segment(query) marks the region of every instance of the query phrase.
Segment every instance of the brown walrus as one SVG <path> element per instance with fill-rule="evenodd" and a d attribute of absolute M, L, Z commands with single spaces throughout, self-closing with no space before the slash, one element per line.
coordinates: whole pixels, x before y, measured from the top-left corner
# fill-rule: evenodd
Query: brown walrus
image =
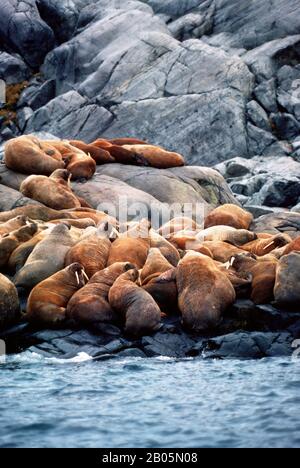
<path fill-rule="evenodd" d="M 109 303 L 119 316 L 122 317 L 125 323 L 125 332 L 133 336 L 138 337 L 154 332 L 159 329 L 161 318 L 161 312 L 158 306 L 150 294 L 136 284 L 139 274 L 137 269 L 132 269 L 122 274 L 114 283 L 109 292 Z"/>
<path fill-rule="evenodd" d="M 116 163 L 117 162 L 121 164 L 128 165 L 149 166 L 149 164 L 147 160 L 141 156 L 133 152 L 126 149 L 122 146 L 112 145 L 106 147 L 106 149 L 114 159 Z"/>
<path fill-rule="evenodd" d="M 5 222 L 14 218 L 17 216 L 22 215 L 29 217 L 30 219 L 43 221 L 46 222 L 59 219 L 69 219 L 67 218 L 75 219 L 90 218 L 94 220 L 97 225 L 103 221 L 107 221 L 111 224 L 116 225 L 117 223 L 115 219 L 107 215 L 106 213 L 88 208 L 78 208 L 67 210 L 54 210 L 50 208 L 44 206 L 36 205 L 27 205 L 25 206 L 16 208 L 12 210 L 0 213 L 0 222 Z"/>
<path fill-rule="evenodd" d="M 37 233 L 38 229 L 38 225 L 35 223 L 31 223 L 16 230 L 10 233 L 5 235 L 0 238 L 0 269 L 6 266 L 11 255 L 14 250 L 22 243 L 27 241 L 33 237 Z"/>
<path fill-rule="evenodd" d="M 300 237 L 297 237 L 288 244 L 284 249 L 282 253 L 282 255 L 287 255 L 292 252 L 295 251 L 300 251 Z"/>
<path fill-rule="evenodd" d="M 0 224 L 0 237 L 13 231 L 25 225 L 26 225 L 29 220 L 26 216 L 17 216 L 17 217 L 5 222 Z"/>
<path fill-rule="evenodd" d="M 183 325 L 195 331 L 201 331 L 215 327 L 219 324 L 223 312 L 235 301 L 236 297 L 235 291 L 231 283 L 225 274 L 218 268 L 213 260 L 206 256 L 195 252 L 189 251 L 179 263 L 175 273 L 178 292 L 178 303 L 183 319 Z"/>
<path fill-rule="evenodd" d="M 276 258 L 270 255 L 264 257 L 258 258 L 248 252 L 243 254 L 239 254 L 232 259 L 232 266 L 237 272 L 244 273 L 250 273 L 252 277 L 251 298 L 255 304 L 263 304 L 270 303 L 274 298 L 274 289 L 276 273 L 278 262 Z"/>
<path fill-rule="evenodd" d="M 126 263 L 116 263 L 100 271 L 93 275 L 88 284 L 78 291 L 74 295 L 70 300 L 67 307 L 66 314 L 67 318 L 71 319 L 78 323 L 85 323 L 106 322 L 110 323 L 116 320 L 116 315 L 110 305 L 108 300 L 109 290 L 119 276 L 130 269 L 134 268 L 134 264 Z"/>
<path fill-rule="evenodd" d="M 120 146 L 127 145 L 145 145 L 149 144 L 145 141 L 140 139 L 128 137 L 124 137 L 126 138 L 122 138 L 110 139 L 109 141 L 111 144 Z"/>
<path fill-rule="evenodd" d="M 163 273 L 169 270 L 173 267 L 166 259 L 158 248 L 150 248 L 146 262 L 140 274 L 141 286 L 145 285 L 155 278 L 159 277 Z"/>
<path fill-rule="evenodd" d="M 135 265 L 139 269 L 143 268 L 147 258 L 150 245 L 150 241 L 149 237 L 143 237 L 145 236 L 149 236 L 149 220 L 142 220 L 136 224 L 126 232 L 121 234 L 112 244 L 109 255 L 107 266 L 109 266 L 117 262 L 129 262 Z"/>
<path fill-rule="evenodd" d="M 31 175 L 23 181 L 20 187 L 20 192 L 25 196 L 40 202 L 49 207 L 56 210 L 69 209 L 78 207 L 81 207 L 81 204 L 77 197 L 73 194 L 71 188 L 62 184 L 58 181 L 58 177 L 68 179 L 70 173 L 66 170 L 60 170 L 59 173 L 55 172 L 49 177 L 38 175 Z"/>
<path fill-rule="evenodd" d="M 93 278 L 93 275 L 106 267 L 111 246 L 111 242 L 109 238 L 110 234 L 108 227 L 108 223 L 105 223 L 97 229 L 95 228 L 90 229 L 83 239 L 69 250 L 65 259 L 65 267 L 73 263 L 79 263 L 84 267 L 85 271 L 89 278 Z"/>
<path fill-rule="evenodd" d="M 20 316 L 20 306 L 18 294 L 17 290 L 13 284 L 10 280 L 0 273 L 0 331 L 5 327 L 14 323 Z"/>
<path fill-rule="evenodd" d="M 160 229 L 158 230 L 158 234 L 159 234 L 165 238 L 169 239 L 168 238 L 178 232 L 183 231 L 192 231 L 197 232 L 199 231 L 203 228 L 199 225 L 191 218 L 186 217 L 182 216 L 183 217 L 176 217 L 162 225 Z"/>
<path fill-rule="evenodd" d="M 192 249 L 201 253 L 200 249 L 206 247 L 212 255 L 213 259 L 219 262 L 224 263 L 228 262 L 232 257 L 240 253 L 244 253 L 243 248 L 239 248 L 225 242 L 219 241 L 207 241 L 202 243 L 199 247 Z"/>
<path fill-rule="evenodd" d="M 175 269 L 174 267 L 159 276 L 155 276 L 146 284 L 142 286 L 153 298 L 160 308 L 162 312 L 167 313 L 173 313 L 178 311 L 178 295 L 175 274 L 174 275 Z"/>
<path fill-rule="evenodd" d="M 162 254 L 172 266 L 177 266 L 178 263 L 180 259 L 180 256 L 176 248 L 167 240 L 151 228 L 149 232 L 150 240 L 150 244 L 151 248 L 158 248 Z"/>
<path fill-rule="evenodd" d="M 232 204 L 225 204 L 218 207 L 211 212 L 206 218 L 204 227 L 207 228 L 219 225 L 224 225 L 233 227 L 237 229 L 244 229 L 248 230 L 253 220 L 253 215 L 236 205 Z"/>
<path fill-rule="evenodd" d="M 62 270 L 38 284 L 32 291 L 28 299 L 26 318 L 29 322 L 38 322 L 48 326 L 57 324 L 65 320 L 66 316 L 66 308 L 68 303 L 71 298 L 79 289 L 85 285 L 85 280 L 83 267 L 79 264 L 73 264 Z"/>
<path fill-rule="evenodd" d="M 64 224 L 60 224 L 55 226 L 47 236 L 37 244 L 28 258 L 24 266 L 17 274 L 14 279 L 14 282 L 17 287 L 32 288 L 41 281 L 42 281 L 49 277 L 58 271 L 64 268 L 66 254 L 75 243 L 74 239 L 70 232 L 70 228 Z"/>
<path fill-rule="evenodd" d="M 275 302 L 280 306 L 292 307 L 292 308 L 296 307 L 299 308 L 300 298 L 300 252 L 291 252 L 291 253 L 282 257 L 279 261 L 276 276 L 274 291 Z"/>
<path fill-rule="evenodd" d="M 89 227 L 96 227 L 96 224 L 94 220 L 90 218 L 80 218 L 78 219 L 61 219 L 53 220 L 52 219 L 51 224 L 59 224 L 63 223 L 67 225 L 72 226 L 78 229 L 85 229 Z"/>
<path fill-rule="evenodd" d="M 4 161 L 7 167 L 13 171 L 25 174 L 36 174 L 48 176 L 57 169 L 61 169 L 65 167 L 64 162 L 60 153 L 56 148 L 47 142 L 40 140 L 32 135 L 24 135 L 8 141 L 5 146 L 5 152 Z"/>
<path fill-rule="evenodd" d="M 93 176 L 96 170 L 96 162 L 89 156 L 85 152 L 74 146 L 70 145 L 68 141 L 63 141 L 51 140 L 47 142 L 48 144 L 55 147 L 61 154 L 65 164 L 66 169 L 72 174 L 72 179 L 81 179 L 79 178 L 89 179 Z"/>
<path fill-rule="evenodd" d="M 145 144 L 143 145 L 139 144 L 137 145 L 123 145 L 122 148 L 128 151 L 145 160 L 152 167 L 162 169 L 184 166 L 185 162 L 183 156 L 179 154 L 174 152 L 170 152 L 158 146 L 149 145 Z"/>
<path fill-rule="evenodd" d="M 52 228 L 49 229 L 39 232 L 30 239 L 17 247 L 12 253 L 9 259 L 8 264 L 8 268 L 10 272 L 14 274 L 20 270 L 25 264 L 29 256 L 37 244 L 48 235 Z"/>
<path fill-rule="evenodd" d="M 268 254 L 274 250 L 282 247 L 290 243 L 291 239 L 287 234 L 278 234 L 266 239 L 258 239 L 244 245 L 243 245 L 242 249 L 251 253 L 258 256 L 263 256 Z"/>
<path fill-rule="evenodd" d="M 82 141 L 76 140 L 70 140 L 69 143 L 73 146 L 85 152 L 85 153 L 93 158 L 97 165 L 111 163 L 115 162 L 115 160 L 110 154 L 108 151 L 102 148 L 95 146 L 92 144 L 87 144 Z"/>

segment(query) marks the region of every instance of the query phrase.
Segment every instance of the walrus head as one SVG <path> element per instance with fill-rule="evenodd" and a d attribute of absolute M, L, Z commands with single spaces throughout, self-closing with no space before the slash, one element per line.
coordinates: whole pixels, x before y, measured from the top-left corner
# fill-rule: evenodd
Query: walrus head
<path fill-rule="evenodd" d="M 71 275 L 74 275 L 78 288 L 84 287 L 89 280 L 89 279 L 86 273 L 85 272 L 84 268 L 81 264 L 77 263 L 73 263 L 68 267 L 67 268 Z"/>
<path fill-rule="evenodd" d="M 284 234 L 279 234 L 270 239 L 270 241 L 264 248 L 264 250 L 266 250 L 272 247 L 274 249 L 283 247 L 290 243 L 290 239 Z"/>

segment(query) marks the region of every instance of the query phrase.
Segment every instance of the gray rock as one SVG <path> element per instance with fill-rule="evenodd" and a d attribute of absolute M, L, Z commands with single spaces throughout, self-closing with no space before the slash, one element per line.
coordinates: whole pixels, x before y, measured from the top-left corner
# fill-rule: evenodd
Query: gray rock
<path fill-rule="evenodd" d="M 300 35 L 293 35 L 295 36 L 290 36 L 283 39 L 279 39 L 268 42 L 246 53 L 243 58 L 254 74 L 259 82 L 273 78 L 273 77 L 281 66 L 285 59 L 285 57 L 289 57 L 289 60 L 294 60 L 298 61 L 299 55 Z"/>
<path fill-rule="evenodd" d="M 289 114 L 285 113 L 278 113 L 276 114 L 271 114 L 271 119 L 278 135 L 280 139 L 285 139 L 290 140 L 294 138 L 299 135 L 300 131 L 300 123 L 298 123 L 295 117 Z"/>
<path fill-rule="evenodd" d="M 255 87 L 254 91 L 254 95 L 257 100 L 267 112 L 278 112 L 278 106 L 276 98 L 276 86 L 275 79 L 271 78 L 270 80 L 263 81 Z"/>
<path fill-rule="evenodd" d="M 185 157 L 187 163 L 198 165 L 212 165 L 237 154 L 247 155 L 248 151 L 245 130 L 243 99 L 236 93 L 231 90 L 217 91 L 206 94 L 153 99 L 137 102 L 124 102 L 119 106 L 111 109 L 115 116 L 115 120 L 104 133 L 104 137 L 114 137 L 118 135 L 136 135 L 136 136 L 180 153 Z"/>
<path fill-rule="evenodd" d="M 272 207 L 293 207 L 297 202 L 300 196 L 300 187 L 299 178 L 290 176 L 292 177 L 287 178 L 279 177 L 273 177 L 267 180 L 267 181 L 258 193 L 251 197 L 251 198 L 248 202 L 249 204 L 260 205 L 264 205 Z"/>
<path fill-rule="evenodd" d="M 25 197 L 19 192 L 13 189 L 0 184 L 0 211 L 8 211 L 18 207 L 23 206 L 29 204 L 37 204 L 41 204 L 30 199 Z"/>
<path fill-rule="evenodd" d="M 21 94 L 20 98 L 18 102 L 18 107 L 22 107 L 25 106 L 29 107 L 34 110 L 34 111 L 47 104 L 51 100 L 55 98 L 55 80 L 49 80 L 45 82 L 40 82 L 38 81 L 27 87 Z"/>
<path fill-rule="evenodd" d="M 246 204 L 245 202 L 244 206 L 245 210 L 253 214 L 254 218 L 255 219 L 256 219 L 264 215 L 270 214 L 278 212 L 282 212 L 284 210 L 281 208 L 273 208 L 265 206 L 259 205 L 249 205 L 248 203 L 250 202 L 248 197 Z"/>
<path fill-rule="evenodd" d="M 270 333 L 254 332 L 250 333 L 244 332 L 236 332 L 231 334 L 210 339 L 204 342 L 202 349 L 203 356 L 207 358 L 217 358 L 221 359 L 228 358 L 240 358 L 253 359 L 278 356 L 292 356 L 292 349 L 291 345 L 294 338 L 288 333 Z"/>
<path fill-rule="evenodd" d="M 32 116 L 34 111 L 29 107 L 23 107 L 17 111 L 17 117 L 18 127 L 19 127 L 21 132 L 24 132 L 27 122 Z"/>
<path fill-rule="evenodd" d="M 247 103 L 247 115 L 254 125 L 268 132 L 272 131 L 271 130 L 271 127 L 269 119 L 267 114 L 265 111 L 256 101 L 253 100 Z"/>
<path fill-rule="evenodd" d="M 79 14 L 79 9 L 76 3 L 78 2 L 71 0 L 37 0 L 37 4 L 41 15 L 53 31 L 58 42 L 61 43 L 71 39 L 75 32 L 77 26 Z"/>
<path fill-rule="evenodd" d="M 275 213 L 262 216 L 255 220 L 251 227 L 254 232 L 264 232 L 268 233 L 277 234 L 281 232 L 286 233 L 294 234 L 300 231 L 300 213 L 285 211 Z"/>
<path fill-rule="evenodd" d="M 33 68 L 37 68 L 42 63 L 45 56 L 54 46 L 54 35 L 52 29 L 41 19 L 35 0 L 28 0 L 25 2 L 20 2 L 17 0 L 2 0 L 1 5 L 0 30 L 0 37 L 4 43 L 11 49 L 20 54 L 28 65 Z"/>
<path fill-rule="evenodd" d="M 5 164 L 2 161 L 0 164 L 0 183 L 5 186 L 13 189 L 19 192 L 20 186 L 22 183 L 27 177 L 27 175 L 18 173 L 11 170 L 7 168 Z"/>
<path fill-rule="evenodd" d="M 0 52 L 0 79 L 4 80 L 7 85 L 14 84 L 22 82 L 26 80 L 30 77 L 30 70 L 24 62 L 19 56 L 15 55 L 11 55 L 5 52 Z"/>
<path fill-rule="evenodd" d="M 280 143 L 273 134 L 255 126 L 250 122 L 248 122 L 247 126 L 249 150 L 250 154 L 257 155 L 272 155 L 270 154 L 284 155 L 288 153 L 288 146 Z"/>

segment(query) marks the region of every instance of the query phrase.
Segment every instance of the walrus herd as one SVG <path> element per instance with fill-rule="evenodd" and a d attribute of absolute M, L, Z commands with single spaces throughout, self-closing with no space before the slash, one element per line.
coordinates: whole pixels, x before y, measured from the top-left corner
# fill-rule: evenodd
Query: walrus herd
<path fill-rule="evenodd" d="M 160 329 L 162 316 L 181 313 L 183 326 L 195 334 L 218 327 L 226 310 L 240 297 L 250 298 L 256 304 L 272 303 L 292 309 L 300 304 L 300 236 L 292 239 L 289 235 L 252 232 L 253 216 L 237 205 L 227 204 L 214 209 L 206 217 L 202 227 L 193 220 L 178 216 L 155 230 L 147 219 L 127 223 L 126 229 L 114 218 L 92 208 L 72 191 L 70 180 L 92 178 L 98 164 L 111 163 L 135 164 L 161 168 L 175 167 L 185 164 L 182 156 L 133 138 L 123 138 L 112 140 L 99 139 L 89 143 L 65 140 L 42 141 L 32 135 L 12 139 L 5 146 L 5 163 L 11 170 L 28 175 L 21 185 L 20 193 L 42 204 L 31 204 L 0 213 L 0 295 L 1 327 L 14 321 L 20 314 L 19 292 L 29 297 L 23 319 L 43 327 L 68 326 L 85 327 L 98 323 L 118 324 L 129 336 L 140 337 Z"/>

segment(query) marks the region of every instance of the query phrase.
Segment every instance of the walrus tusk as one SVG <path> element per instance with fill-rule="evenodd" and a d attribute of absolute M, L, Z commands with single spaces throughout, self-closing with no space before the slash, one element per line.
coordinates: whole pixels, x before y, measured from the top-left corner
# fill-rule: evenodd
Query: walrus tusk
<path fill-rule="evenodd" d="M 274 240 L 273 241 L 268 244 L 268 245 L 263 248 L 263 250 L 265 250 L 270 247 L 275 243 Z"/>
<path fill-rule="evenodd" d="M 118 238 L 119 237 L 119 233 L 116 228 L 112 227 L 111 232 L 109 237 L 110 239 L 112 238 L 116 238 L 114 237 Z M 115 236 L 112 236 L 112 234 L 115 234 Z"/>
<path fill-rule="evenodd" d="M 77 281 L 78 285 L 80 285 L 80 282 L 78 272 L 75 272 L 75 274 Z"/>
<path fill-rule="evenodd" d="M 85 279 L 89 282 L 89 278 L 85 271 L 86 270 L 82 270 L 82 273 Z"/>
<path fill-rule="evenodd" d="M 229 269 L 231 265 L 230 261 L 226 261 L 228 262 L 224 263 L 224 267 L 228 270 Z"/>
<path fill-rule="evenodd" d="M 70 174 L 68 178 L 67 184 L 68 182 L 68 187 L 71 188 L 71 182 L 72 174 Z"/>

